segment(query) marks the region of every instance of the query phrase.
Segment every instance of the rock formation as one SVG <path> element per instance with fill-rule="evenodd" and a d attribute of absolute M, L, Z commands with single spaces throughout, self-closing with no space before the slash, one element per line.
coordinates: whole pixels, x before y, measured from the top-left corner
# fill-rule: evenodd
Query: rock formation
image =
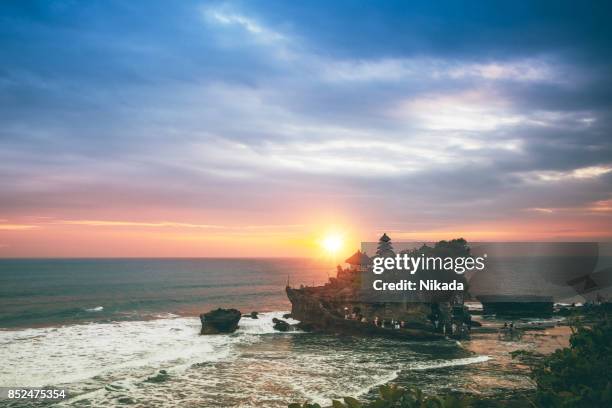
<path fill-rule="evenodd" d="M 301 322 L 296 326 L 305 331 L 364 336 L 374 336 L 410 340 L 431 340 L 442 339 L 446 336 L 431 329 L 425 329 L 424 323 L 421 329 L 406 328 L 399 330 L 395 330 L 391 328 L 378 327 L 370 322 L 366 323 L 356 320 L 351 320 L 341 317 L 336 310 L 341 301 L 328 302 L 331 299 L 325 297 L 325 291 L 320 288 L 313 288 L 293 289 L 287 286 L 286 290 L 288 297 L 292 304 L 292 316 Z"/>
<path fill-rule="evenodd" d="M 238 323 L 241 317 L 241 312 L 236 309 L 223 309 L 220 308 L 200 315 L 200 319 L 202 324 L 201 334 L 203 335 L 227 333 L 233 333 L 238 327 Z"/>
<path fill-rule="evenodd" d="M 280 319 L 274 318 L 273 317 L 272 321 L 274 324 L 273 328 L 276 330 L 284 332 L 292 330 L 291 329 L 291 325 L 285 321 Z"/>
<path fill-rule="evenodd" d="M 358 251 L 345 261 L 350 267 L 344 268 L 338 265 L 336 278 L 330 277 L 328 282 L 321 286 L 293 288 L 286 286 L 286 293 L 292 305 L 291 314 L 292 318 L 300 321 L 298 328 L 308 331 L 355 335 L 375 336 L 411 340 L 428 340 L 445 338 L 447 335 L 459 338 L 465 336 L 471 325 L 469 315 L 463 304 L 464 291 L 426 291 L 402 293 L 396 298 L 387 293 L 382 297 L 373 296 L 372 291 L 363 291 L 368 286 L 366 278 L 376 277 L 371 271 L 372 261 L 364 252 Z M 424 254 L 439 256 L 469 256 L 469 248 L 466 241 L 462 239 L 438 242 L 434 247 L 423 246 L 410 251 L 409 256 L 420 256 Z M 387 257 L 394 254 L 390 238 L 384 233 L 378 243 L 377 256 Z M 451 279 L 459 279 L 454 272 L 432 270 L 427 273 L 443 282 Z"/>

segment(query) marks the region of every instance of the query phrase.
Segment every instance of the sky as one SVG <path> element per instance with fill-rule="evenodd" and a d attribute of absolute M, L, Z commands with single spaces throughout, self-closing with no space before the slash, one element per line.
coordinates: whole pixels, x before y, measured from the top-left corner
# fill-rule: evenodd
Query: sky
<path fill-rule="evenodd" d="M 342 238 L 345 252 L 386 232 L 395 240 L 433 240 L 463 237 L 469 240 L 510 241 L 550 240 L 559 241 L 609 240 L 612 236 L 612 15 L 612 5 L 603 1 L 474 2 L 252 1 L 2 1 L 0 11 L 0 257 L 179 256 L 314 256 L 321 253 L 319 244 L 332 236 Z"/>

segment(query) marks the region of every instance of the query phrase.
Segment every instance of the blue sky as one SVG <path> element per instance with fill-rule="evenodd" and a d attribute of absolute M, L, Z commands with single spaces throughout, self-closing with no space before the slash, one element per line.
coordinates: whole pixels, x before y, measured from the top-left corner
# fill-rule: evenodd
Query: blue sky
<path fill-rule="evenodd" d="M 458 233 L 486 239 L 512 230 L 523 231 L 524 238 L 573 239 L 610 237 L 612 203 L 612 87 L 611 8 L 608 2 L 325 2 L 5 1 L 0 6 L 0 249 L 26 255 L 34 232 L 65 225 L 95 228 L 97 221 L 154 230 L 198 224 L 208 236 L 279 228 L 284 239 L 312 233 L 304 224 L 348 229 L 366 241 L 383 230 L 409 240 Z M 48 235 L 41 236 L 33 253 L 48 245 Z"/>

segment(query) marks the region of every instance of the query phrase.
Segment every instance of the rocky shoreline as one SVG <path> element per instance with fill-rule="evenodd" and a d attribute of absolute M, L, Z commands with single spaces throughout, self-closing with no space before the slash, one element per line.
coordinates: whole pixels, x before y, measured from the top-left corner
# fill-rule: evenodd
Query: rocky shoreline
<path fill-rule="evenodd" d="M 244 316 L 239 310 L 233 308 L 229 309 L 219 308 L 208 312 L 200 314 L 200 320 L 202 325 L 200 333 L 202 335 L 230 334 L 234 332 L 238 329 L 241 318 L 253 319 L 254 320 L 259 319 L 259 313 L 254 311 Z M 292 325 L 282 319 L 274 318 L 272 320 L 274 330 L 281 332 L 296 331 L 296 325 Z M 285 314 L 283 318 L 290 318 L 291 314 Z"/>
<path fill-rule="evenodd" d="M 406 328 L 398 329 L 380 327 L 373 324 L 364 323 L 358 320 L 345 319 L 339 316 L 334 315 L 329 309 L 323 305 L 321 299 L 308 293 L 302 289 L 293 289 L 287 286 L 286 291 L 287 295 L 292 304 L 292 309 L 291 314 L 293 318 L 300 321 L 298 327 L 305 331 L 311 331 L 324 333 L 369 336 L 376 336 L 388 338 L 407 340 L 440 340 L 446 338 L 443 334 L 428 330 L 423 330 Z"/>

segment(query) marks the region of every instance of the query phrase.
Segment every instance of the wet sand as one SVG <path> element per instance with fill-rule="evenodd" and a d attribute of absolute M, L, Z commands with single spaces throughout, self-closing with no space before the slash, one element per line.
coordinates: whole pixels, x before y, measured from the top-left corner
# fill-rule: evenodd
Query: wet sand
<path fill-rule="evenodd" d="M 501 340 L 498 331 L 504 323 L 487 321 L 480 321 L 483 325 L 482 331 L 475 330 L 469 341 L 461 342 L 462 347 L 479 355 L 486 355 L 492 358 L 481 365 L 477 371 L 473 374 L 471 390 L 474 394 L 488 395 L 511 390 L 524 390 L 533 389 L 534 385 L 529 376 L 529 368 L 517 359 L 512 359 L 511 352 L 519 350 L 523 350 L 545 354 L 550 354 L 559 348 L 568 347 L 571 331 L 570 326 L 562 325 L 544 329 L 530 330 L 524 330 L 521 339 L 505 340 L 502 335 Z"/>

